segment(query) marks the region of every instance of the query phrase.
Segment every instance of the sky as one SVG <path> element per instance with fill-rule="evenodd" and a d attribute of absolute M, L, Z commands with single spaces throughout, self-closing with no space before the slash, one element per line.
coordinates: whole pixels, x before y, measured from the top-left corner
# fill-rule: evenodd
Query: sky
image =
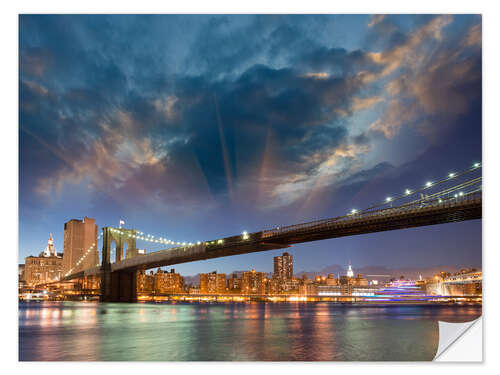
<path fill-rule="evenodd" d="M 116 225 L 124 219 L 126 227 L 177 241 L 195 242 L 345 214 L 353 208 L 365 208 L 409 187 L 417 187 L 482 161 L 482 29 L 480 15 L 21 15 L 19 19 L 19 261 L 43 251 L 51 232 L 58 252 L 63 250 L 64 223 L 72 218 L 94 217 L 99 227 Z M 332 264 L 397 268 L 448 265 L 481 267 L 481 220 L 470 221 L 312 242 L 291 247 L 296 272 L 318 270 Z M 202 272 L 244 270 L 272 271 L 272 257 L 282 253 L 278 250 L 176 265 L 175 269 L 188 276 Z M 137 246 L 155 252 L 163 247 L 139 242 Z"/>

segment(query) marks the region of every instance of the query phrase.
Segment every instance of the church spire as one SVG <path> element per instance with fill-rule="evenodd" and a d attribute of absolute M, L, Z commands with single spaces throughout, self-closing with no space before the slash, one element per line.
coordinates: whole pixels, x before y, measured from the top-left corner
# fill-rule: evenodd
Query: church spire
<path fill-rule="evenodd" d="M 352 268 L 351 262 L 349 260 L 349 263 L 347 273 L 347 277 L 348 277 L 352 278 L 354 275 Z"/>
<path fill-rule="evenodd" d="M 47 245 L 43 252 L 43 256 L 48 257 L 53 256 L 57 256 L 57 252 L 54 245 L 52 233 L 50 233 Z"/>

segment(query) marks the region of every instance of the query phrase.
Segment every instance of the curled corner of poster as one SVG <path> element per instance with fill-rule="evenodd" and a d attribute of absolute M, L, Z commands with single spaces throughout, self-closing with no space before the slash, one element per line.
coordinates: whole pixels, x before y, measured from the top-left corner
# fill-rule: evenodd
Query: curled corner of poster
<path fill-rule="evenodd" d="M 433 361 L 442 362 L 482 362 L 483 358 L 483 341 L 482 316 L 473 321 L 464 323 L 449 323 L 439 321 L 439 342 L 438 349 Z"/>

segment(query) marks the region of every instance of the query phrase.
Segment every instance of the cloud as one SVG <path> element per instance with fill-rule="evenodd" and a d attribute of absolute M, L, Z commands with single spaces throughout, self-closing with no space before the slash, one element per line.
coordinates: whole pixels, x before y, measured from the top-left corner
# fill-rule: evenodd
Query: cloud
<path fill-rule="evenodd" d="M 444 31 L 454 22 L 451 16 L 432 17 L 408 33 L 400 29 L 391 16 L 373 17 L 368 28 L 381 41 L 382 30 L 391 30 L 382 50 L 346 48 L 314 39 L 314 33 L 328 22 L 329 17 L 214 16 L 196 17 L 190 32 L 178 17 L 169 17 L 170 27 L 156 17 L 44 17 L 26 16 L 20 41 L 20 123 L 22 127 L 20 150 L 20 183 L 23 194 L 50 196 L 76 185 L 84 186 L 97 201 L 103 196 L 131 205 L 208 207 L 243 201 L 255 206 L 258 201 L 265 208 L 285 207 L 310 199 L 333 187 L 340 189 L 352 176 L 366 168 L 379 133 L 388 139 L 396 137 L 403 126 L 415 126 L 423 132 L 430 132 L 433 118 L 445 119 L 447 123 L 469 111 L 469 100 L 476 97 L 481 79 L 478 46 L 481 29 L 474 25 L 453 42 Z M 175 26 L 186 32 L 178 38 L 156 38 L 167 30 L 175 33 Z"/>
<path fill-rule="evenodd" d="M 378 14 L 380 15 L 374 15 L 372 16 L 370 21 L 368 25 L 368 27 L 372 27 L 382 22 L 386 17 L 386 15 L 382 14 Z"/>
<path fill-rule="evenodd" d="M 383 99 L 383 98 L 379 96 L 375 96 L 373 97 L 364 98 L 354 97 L 353 99 L 352 110 L 355 111 L 363 110 L 372 108 L 374 105 L 384 100 Z"/>
<path fill-rule="evenodd" d="M 433 137 L 440 132 L 442 128 L 449 126 L 457 117 L 468 112 L 471 101 L 475 100 L 480 96 L 481 78 L 481 58 L 480 54 L 470 52 L 467 47 L 471 44 L 467 42 L 477 29 L 473 26 L 467 35 L 455 40 L 445 40 L 442 34 L 442 29 L 451 22 L 449 16 L 432 20 L 423 26 L 402 46 L 396 46 L 390 53 L 376 54 L 375 61 L 382 61 L 391 57 L 391 62 L 385 69 L 383 75 L 387 75 L 400 67 L 402 71 L 385 85 L 385 90 L 390 99 L 383 115 L 370 124 L 370 130 L 383 133 L 386 138 L 392 138 L 397 135 L 401 127 L 407 125 L 414 125 L 424 133 Z M 429 50 L 420 57 L 415 58 L 416 52 L 423 49 Z M 434 47 L 427 46 L 430 41 L 439 43 Z M 403 59 L 413 59 L 402 67 Z M 413 53 L 407 52 L 409 47 Z"/>

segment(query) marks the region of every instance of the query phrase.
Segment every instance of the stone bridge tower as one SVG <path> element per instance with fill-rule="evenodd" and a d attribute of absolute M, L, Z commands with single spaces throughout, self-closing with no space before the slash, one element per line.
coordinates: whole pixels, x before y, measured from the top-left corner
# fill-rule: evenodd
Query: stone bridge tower
<path fill-rule="evenodd" d="M 114 241 L 116 247 L 115 262 L 134 257 L 138 255 L 138 251 L 136 247 L 136 238 L 137 230 L 121 228 L 103 227 L 102 268 L 101 291 L 101 301 L 106 302 L 136 302 L 137 298 L 137 271 L 127 271 L 111 272 L 111 246 Z M 125 256 L 123 256 L 123 249 L 126 243 L 127 249 Z"/>

